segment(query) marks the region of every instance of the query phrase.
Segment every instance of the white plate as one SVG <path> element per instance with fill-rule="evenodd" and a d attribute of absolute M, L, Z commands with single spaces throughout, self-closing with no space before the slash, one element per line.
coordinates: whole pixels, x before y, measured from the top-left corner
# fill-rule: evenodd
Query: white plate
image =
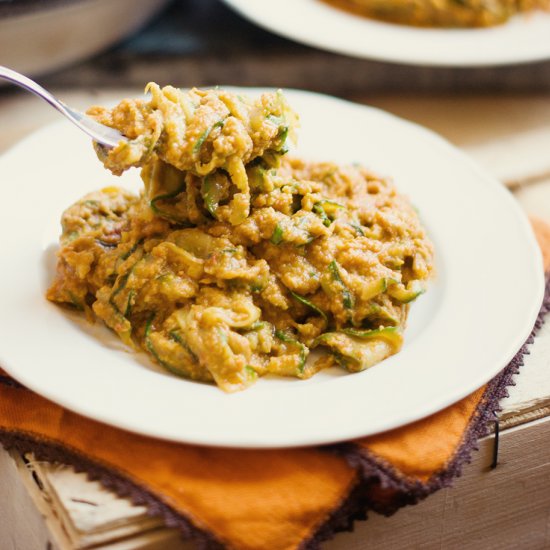
<path fill-rule="evenodd" d="M 381 22 L 352 14 L 330 6 L 318 0 L 224 0 L 232 7 L 250 20 L 267 29 L 291 39 L 323 49 L 354 56 L 408 64 L 466 67 L 511 64 L 529 62 L 550 58 L 550 14 L 538 12 L 518 15 L 506 24 L 490 28 L 474 29 L 442 29 L 418 28 Z"/>
<path fill-rule="evenodd" d="M 3 266 L 0 276 L 0 365 L 21 382 L 54 401 L 84 415 L 132 431 L 171 440 L 219 446 L 277 447 L 326 443 L 372 434 L 402 425 L 433 413 L 469 394 L 499 372 L 528 337 L 542 300 L 543 280 L 540 253 L 527 220 L 510 194 L 457 150 L 432 133 L 381 111 L 306 92 L 288 91 L 288 99 L 301 116 L 299 153 L 309 158 L 347 162 L 360 161 L 381 174 L 393 175 L 400 190 L 410 195 L 436 245 L 438 277 L 412 308 L 403 351 L 365 372 L 349 375 L 338 369 L 321 373 L 307 381 L 267 378 L 242 393 L 227 395 L 216 387 L 183 380 L 154 368 L 145 355 L 127 351 L 110 332 L 46 301 L 43 295 L 53 276 L 61 211 L 88 191 L 112 184 L 140 187 L 136 171 L 115 179 L 100 166 L 86 137 L 64 122 L 44 128 L 21 143 L 0 159 L 3 207 L 0 219 Z"/>

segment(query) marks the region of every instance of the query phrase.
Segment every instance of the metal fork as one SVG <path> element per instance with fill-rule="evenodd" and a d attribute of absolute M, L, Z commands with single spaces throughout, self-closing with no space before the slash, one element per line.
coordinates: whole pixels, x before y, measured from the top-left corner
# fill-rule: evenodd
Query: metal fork
<path fill-rule="evenodd" d="M 0 65 L 0 78 L 7 80 L 31 92 L 44 100 L 67 118 L 95 141 L 106 148 L 112 148 L 122 141 L 128 141 L 128 139 L 115 129 L 109 127 L 99 123 L 86 115 L 68 106 L 64 103 L 56 98 L 41 86 L 27 77 L 15 71 Z"/>

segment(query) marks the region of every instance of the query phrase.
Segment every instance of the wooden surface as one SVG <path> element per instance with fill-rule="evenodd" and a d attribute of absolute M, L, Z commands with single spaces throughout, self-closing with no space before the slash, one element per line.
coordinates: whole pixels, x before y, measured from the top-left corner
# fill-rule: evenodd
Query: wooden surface
<path fill-rule="evenodd" d="M 499 468 L 488 472 L 493 440 L 489 437 L 482 442 L 481 449 L 454 488 L 440 492 L 418 506 L 405 509 L 389 519 L 373 515 L 368 522 L 360 524 L 354 534 L 342 534 L 324 547 L 330 550 L 417 548 L 473 549 L 508 548 L 536 549 L 550 548 L 550 375 L 550 326 L 548 322 L 537 338 L 516 385 L 503 403 L 503 428 Z M 62 550 L 94 547 L 103 550 L 145 549 L 152 550 L 179 550 L 191 547 L 157 521 L 147 517 L 144 509 L 133 506 L 64 466 L 36 463 L 32 457 L 12 456 L 0 450 L 0 550 L 47 548 Z M 370 97 L 370 103 L 435 129 L 458 145 L 495 175 L 515 189 L 516 196 L 527 211 L 550 221 L 550 179 L 546 177 L 550 166 L 550 99 L 543 96 L 471 97 L 460 100 L 449 96 L 412 98 L 386 95 Z M 56 113 L 32 97 L 4 90 L 0 95 L 0 153 L 33 130 L 59 117 Z M 105 91 L 57 91 L 66 102 L 82 109 L 95 102 L 103 104 L 137 92 L 136 88 Z M 365 101 L 363 96 L 354 99 Z"/>

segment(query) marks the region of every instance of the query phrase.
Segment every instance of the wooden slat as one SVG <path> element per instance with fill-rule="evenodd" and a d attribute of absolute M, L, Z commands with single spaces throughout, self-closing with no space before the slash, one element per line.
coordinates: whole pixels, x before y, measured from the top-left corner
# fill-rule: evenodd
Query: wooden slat
<path fill-rule="evenodd" d="M 146 507 L 135 506 L 127 500 L 119 498 L 111 492 L 107 491 L 97 482 L 89 481 L 85 473 L 76 473 L 66 466 L 36 461 L 31 454 L 24 456 L 28 466 L 40 480 L 45 494 L 47 494 L 51 509 L 62 524 L 69 543 L 77 548 L 85 548 L 126 538 L 151 531 L 163 525 L 159 519 L 148 517 Z"/>

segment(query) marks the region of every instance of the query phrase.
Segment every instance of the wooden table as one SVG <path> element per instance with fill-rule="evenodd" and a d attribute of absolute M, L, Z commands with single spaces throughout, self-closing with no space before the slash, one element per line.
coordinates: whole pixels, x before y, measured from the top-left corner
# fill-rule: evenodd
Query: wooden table
<path fill-rule="evenodd" d="M 355 533 L 339 535 L 323 547 L 334 550 L 417 548 L 426 549 L 517 549 L 550 549 L 550 364 L 550 326 L 548 322 L 537 338 L 516 385 L 502 404 L 499 466 L 489 470 L 493 447 L 492 435 L 480 442 L 480 450 L 452 489 L 443 490 L 416 506 L 403 509 L 390 519 L 374 515 L 366 522 L 358 524 Z M 119 498 L 65 466 L 36 462 L 31 455 L 22 456 L 0 450 L 0 550 L 45 548 L 55 550 L 90 548 L 114 550 L 132 549 L 167 550 L 189 548 L 176 534 L 145 514 L 145 510 Z M 550 221 L 550 98 L 543 95 L 495 97 L 475 96 L 460 99 L 451 95 L 421 97 L 414 99 L 401 95 L 369 97 L 367 102 L 435 129 L 463 149 L 514 190 L 515 195 L 528 212 Z M 0 152 L 43 124 L 56 119 L 57 115 L 35 99 L 23 95 L 4 92 L 0 96 Z M 90 91 L 56 90 L 67 103 L 82 108 L 94 102 L 102 103 L 135 93 L 135 90 Z M 367 101 L 364 96 L 351 96 L 358 101 Z"/>

